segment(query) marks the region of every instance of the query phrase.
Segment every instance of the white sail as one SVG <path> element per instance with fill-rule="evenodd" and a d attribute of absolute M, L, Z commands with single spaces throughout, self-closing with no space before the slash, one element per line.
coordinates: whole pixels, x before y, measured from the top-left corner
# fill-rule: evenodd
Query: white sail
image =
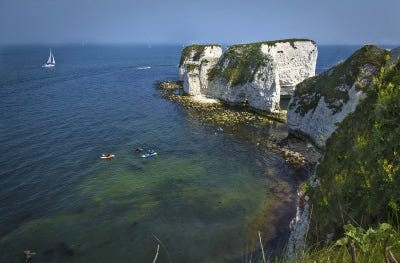
<path fill-rule="evenodd" d="M 55 60 L 54 56 L 51 51 L 51 48 L 50 51 L 49 57 L 47 61 L 42 67 L 48 68 L 49 67 L 54 67 L 55 65 Z"/>
<path fill-rule="evenodd" d="M 47 61 L 47 64 L 51 64 L 52 62 L 52 57 L 51 48 L 50 51 L 49 57 Z"/>

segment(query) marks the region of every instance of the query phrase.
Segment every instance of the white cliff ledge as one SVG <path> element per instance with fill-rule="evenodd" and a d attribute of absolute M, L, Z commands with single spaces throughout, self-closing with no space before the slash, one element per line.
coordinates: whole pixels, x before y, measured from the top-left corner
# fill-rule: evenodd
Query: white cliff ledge
<path fill-rule="evenodd" d="M 279 103 L 281 95 L 291 96 L 295 86 L 305 79 L 314 76 L 317 56 L 317 48 L 314 41 L 303 39 L 291 39 L 230 46 L 223 54 L 220 45 L 195 45 L 187 47 L 183 51 L 179 70 L 180 77 L 183 81 L 184 92 L 190 95 L 198 95 L 202 94 L 229 102 L 238 103 L 246 103 L 255 108 L 266 111 L 275 112 L 279 110 Z"/>
<path fill-rule="evenodd" d="M 337 65 L 317 76 L 306 80 L 298 85 L 292 98 L 289 103 L 287 117 L 288 127 L 291 133 L 298 134 L 305 136 L 312 140 L 318 148 L 324 148 L 327 140 L 336 129 L 338 124 L 349 114 L 354 111 L 359 103 L 366 95 L 365 90 L 373 84 L 373 78 L 379 71 L 379 69 L 386 63 L 385 57 L 388 52 L 375 46 L 366 46 L 357 51 L 344 62 Z"/>

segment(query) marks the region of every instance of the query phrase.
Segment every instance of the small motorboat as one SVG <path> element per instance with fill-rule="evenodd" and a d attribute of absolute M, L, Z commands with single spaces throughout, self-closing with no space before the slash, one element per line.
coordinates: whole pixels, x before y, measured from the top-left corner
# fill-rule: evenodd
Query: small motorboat
<path fill-rule="evenodd" d="M 110 153 L 106 154 L 101 154 L 103 155 L 99 158 L 104 159 L 111 159 L 115 157 L 115 155 Z"/>
<path fill-rule="evenodd" d="M 157 155 L 157 152 L 151 152 L 153 153 L 148 153 L 141 155 L 141 158 L 147 158 L 145 159 L 153 157 Z"/>

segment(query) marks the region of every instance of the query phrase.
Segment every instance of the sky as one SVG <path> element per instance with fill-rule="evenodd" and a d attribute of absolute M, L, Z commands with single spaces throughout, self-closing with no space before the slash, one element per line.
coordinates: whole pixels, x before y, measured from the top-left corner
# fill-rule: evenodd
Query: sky
<path fill-rule="evenodd" d="M 400 45 L 400 0 L 239 0 L 87 0 L 0 0 L 0 44 L 97 43 L 148 43 L 152 44 L 165 43 L 189 44 L 196 43 L 212 43 L 231 44 L 291 38 L 306 38 L 314 40 L 319 44 L 356 44 Z"/>

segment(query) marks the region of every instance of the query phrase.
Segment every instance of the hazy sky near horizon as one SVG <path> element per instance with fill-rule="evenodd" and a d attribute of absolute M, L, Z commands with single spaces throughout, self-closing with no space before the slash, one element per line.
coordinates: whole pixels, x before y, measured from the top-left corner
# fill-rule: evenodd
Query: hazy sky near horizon
<path fill-rule="evenodd" d="M 400 0 L 265 0 L 143 0 L 0 0 L 0 44 L 59 43 L 149 43 L 239 43 L 290 38 L 310 38 L 321 44 L 400 44 Z"/>

